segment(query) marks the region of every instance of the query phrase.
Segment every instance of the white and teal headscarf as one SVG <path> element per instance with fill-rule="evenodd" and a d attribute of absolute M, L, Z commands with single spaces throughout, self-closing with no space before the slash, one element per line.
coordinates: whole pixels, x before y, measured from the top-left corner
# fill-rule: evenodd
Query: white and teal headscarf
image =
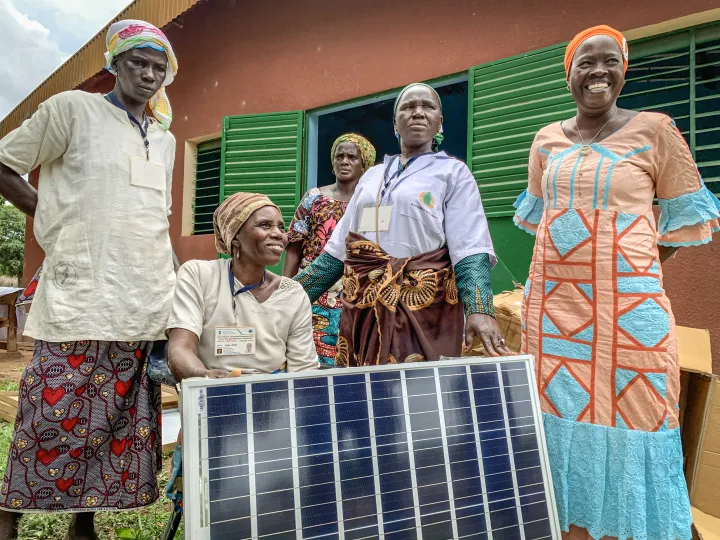
<path fill-rule="evenodd" d="M 160 89 L 150 100 L 150 107 L 155 117 L 165 129 L 169 129 L 172 119 L 172 110 L 164 87 L 172 83 L 178 70 L 177 59 L 168 39 L 162 31 L 151 24 L 141 20 L 123 20 L 110 25 L 106 39 L 107 52 L 105 54 L 107 70 L 116 75 L 112 65 L 113 59 L 124 52 L 136 48 L 152 48 L 166 53 L 168 60 L 168 67 L 165 78 Z"/>
<path fill-rule="evenodd" d="M 440 111 L 442 114 L 442 101 L 437 91 L 430 85 L 423 83 L 412 83 L 403 88 L 398 95 L 394 103 L 393 110 L 393 124 L 395 124 L 395 118 L 400 101 L 405 92 L 414 87 L 419 86 L 430 89 L 435 95 L 438 101 L 440 107 Z M 432 150 L 437 151 L 444 140 L 443 129 L 442 125 L 441 125 L 437 134 L 433 138 Z M 395 125 L 394 126 L 396 136 L 400 142 L 400 136 Z"/>

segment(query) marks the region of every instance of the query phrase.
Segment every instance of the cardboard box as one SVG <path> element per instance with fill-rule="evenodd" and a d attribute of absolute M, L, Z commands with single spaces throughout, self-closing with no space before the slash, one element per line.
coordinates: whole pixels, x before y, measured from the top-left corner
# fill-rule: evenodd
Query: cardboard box
<path fill-rule="evenodd" d="M 702 540 L 720 540 L 720 519 L 709 516 L 696 508 L 692 508 L 692 512 L 694 523 L 698 538 Z"/>
<path fill-rule="evenodd" d="M 681 389 L 680 415 L 686 479 L 693 509 L 693 516 L 698 535 L 704 540 L 720 540 L 720 377 L 712 374 L 712 358 L 709 332 L 705 330 L 677 327 L 678 353 L 681 370 Z"/>

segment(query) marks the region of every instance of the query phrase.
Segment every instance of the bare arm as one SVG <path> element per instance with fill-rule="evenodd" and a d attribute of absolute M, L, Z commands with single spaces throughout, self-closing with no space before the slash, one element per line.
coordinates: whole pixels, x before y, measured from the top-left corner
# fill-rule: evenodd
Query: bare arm
<path fill-rule="evenodd" d="M 34 217 L 38 200 L 37 190 L 12 169 L 1 163 L 0 164 L 0 194 L 17 208 L 30 217 Z"/>
<path fill-rule="evenodd" d="M 285 255 L 285 259 L 283 269 L 283 277 L 292 278 L 298 273 L 301 258 L 302 242 L 294 242 L 289 244 L 288 244 Z"/>
<path fill-rule="evenodd" d="M 199 337 L 192 332 L 184 329 L 176 328 L 169 331 L 168 354 L 168 366 L 178 382 L 184 379 L 194 377 L 224 378 L 228 375 L 227 371 L 218 369 L 210 370 L 207 369 L 197 355 Z"/>

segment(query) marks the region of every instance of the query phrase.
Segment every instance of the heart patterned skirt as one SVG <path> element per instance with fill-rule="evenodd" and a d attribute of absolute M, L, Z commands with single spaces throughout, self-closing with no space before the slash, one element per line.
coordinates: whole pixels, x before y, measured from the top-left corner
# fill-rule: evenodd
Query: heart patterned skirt
<path fill-rule="evenodd" d="M 132 509 L 153 503 L 159 496 L 156 474 L 161 465 L 160 387 L 152 383 L 146 375 L 146 361 L 153 342 L 121 342 L 89 341 L 54 343 L 37 340 L 33 360 L 23 371 L 19 393 L 19 405 L 7 465 L 0 490 L 0 508 L 18 512 L 79 512 Z"/>

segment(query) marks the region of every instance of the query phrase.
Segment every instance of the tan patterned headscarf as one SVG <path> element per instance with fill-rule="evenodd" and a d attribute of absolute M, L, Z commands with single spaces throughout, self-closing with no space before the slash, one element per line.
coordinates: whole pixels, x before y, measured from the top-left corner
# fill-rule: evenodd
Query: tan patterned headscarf
<path fill-rule="evenodd" d="M 331 164 L 334 164 L 335 153 L 338 146 L 344 142 L 352 142 L 359 150 L 361 155 L 363 166 L 363 175 L 371 167 L 375 164 L 376 156 L 376 151 L 373 145 L 366 139 L 360 135 L 352 133 L 348 133 L 337 138 L 334 143 L 331 150 Z"/>
<path fill-rule="evenodd" d="M 231 243 L 244 223 L 256 210 L 266 206 L 271 206 L 280 210 L 267 196 L 256 193 L 244 193 L 240 192 L 228 197 L 215 211 L 213 215 L 213 223 L 216 247 L 218 251 L 223 254 L 231 255 Z"/>

